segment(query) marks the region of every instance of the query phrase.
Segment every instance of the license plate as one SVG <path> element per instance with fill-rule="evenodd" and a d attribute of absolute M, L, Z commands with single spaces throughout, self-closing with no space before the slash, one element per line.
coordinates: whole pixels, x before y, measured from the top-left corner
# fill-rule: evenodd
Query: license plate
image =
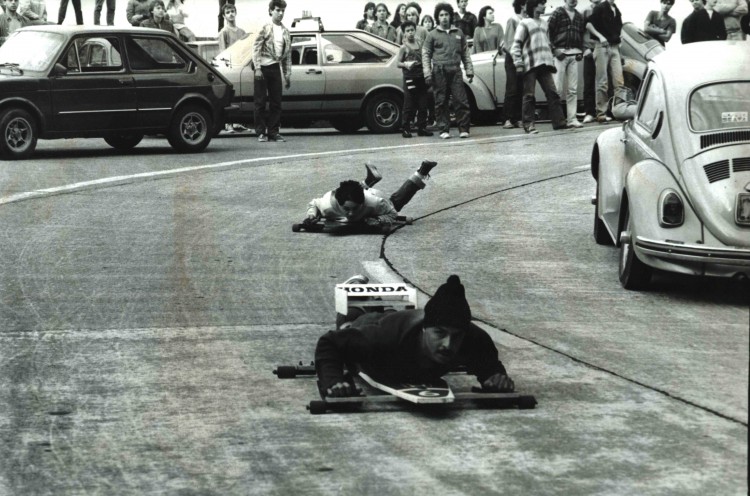
<path fill-rule="evenodd" d="M 736 222 L 741 225 L 750 225 L 750 193 L 740 193 L 737 200 L 736 217 Z"/>
<path fill-rule="evenodd" d="M 722 124 L 741 123 L 748 122 L 748 112 L 722 112 Z"/>

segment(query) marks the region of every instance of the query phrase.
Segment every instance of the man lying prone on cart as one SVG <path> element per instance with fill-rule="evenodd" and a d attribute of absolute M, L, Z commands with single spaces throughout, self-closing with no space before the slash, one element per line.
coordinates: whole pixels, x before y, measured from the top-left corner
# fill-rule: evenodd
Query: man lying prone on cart
<path fill-rule="evenodd" d="M 360 222 L 372 227 L 390 227 L 397 219 L 398 213 L 413 197 L 417 192 L 425 187 L 425 182 L 429 177 L 429 173 L 438 163 L 425 160 L 418 169 L 402 184 L 400 188 L 389 197 L 372 187 L 383 178 L 375 166 L 367 164 L 367 178 L 362 182 L 351 180 L 342 181 L 337 188 L 326 193 L 323 197 L 314 199 L 309 203 L 305 223 L 312 224 L 322 218 L 327 220 L 348 223 L 356 223 Z"/>
<path fill-rule="evenodd" d="M 514 384 L 498 357 L 498 351 L 489 335 L 471 322 L 471 312 L 459 276 L 451 275 L 445 284 L 441 285 L 423 309 L 377 312 L 368 312 L 353 307 L 341 327 L 322 336 L 318 341 L 315 353 L 315 363 L 321 397 L 357 396 L 360 391 L 344 374 L 345 366 L 351 374 L 359 369 L 383 382 L 421 384 L 437 380 L 450 371 L 462 365 L 466 367 L 469 374 L 475 375 L 485 391 L 500 392 L 513 392 Z M 351 278 L 347 284 L 367 284 L 367 279 L 359 280 Z"/>

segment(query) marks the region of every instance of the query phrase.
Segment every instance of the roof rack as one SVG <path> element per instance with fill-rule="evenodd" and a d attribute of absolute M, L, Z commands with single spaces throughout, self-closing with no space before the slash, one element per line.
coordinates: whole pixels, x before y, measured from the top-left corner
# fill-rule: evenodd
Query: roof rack
<path fill-rule="evenodd" d="M 310 22 L 316 23 L 318 32 L 325 32 L 325 30 L 321 18 L 316 16 L 315 17 L 308 15 L 302 16 L 304 17 L 294 19 L 291 25 L 291 28 L 296 28 L 298 23 L 304 23 L 306 24 Z M 302 26 L 298 29 L 304 29 Z"/>

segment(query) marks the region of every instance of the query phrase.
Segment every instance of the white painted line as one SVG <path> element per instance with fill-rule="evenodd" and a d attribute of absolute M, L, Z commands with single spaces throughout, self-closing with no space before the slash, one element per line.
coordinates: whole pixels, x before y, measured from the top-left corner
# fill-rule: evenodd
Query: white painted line
<path fill-rule="evenodd" d="M 590 164 L 586 164 L 576 167 L 574 168 L 578 170 L 582 169 L 586 169 L 590 168 Z"/>

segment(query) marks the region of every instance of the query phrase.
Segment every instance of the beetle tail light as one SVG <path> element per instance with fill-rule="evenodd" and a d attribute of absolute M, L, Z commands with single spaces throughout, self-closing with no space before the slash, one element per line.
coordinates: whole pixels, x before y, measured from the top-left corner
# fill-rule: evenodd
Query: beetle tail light
<path fill-rule="evenodd" d="M 684 221 L 685 210 L 683 202 L 679 195 L 674 190 L 667 190 L 662 193 L 660 201 L 660 210 L 659 214 L 660 224 L 663 227 L 676 227 L 682 225 Z"/>

